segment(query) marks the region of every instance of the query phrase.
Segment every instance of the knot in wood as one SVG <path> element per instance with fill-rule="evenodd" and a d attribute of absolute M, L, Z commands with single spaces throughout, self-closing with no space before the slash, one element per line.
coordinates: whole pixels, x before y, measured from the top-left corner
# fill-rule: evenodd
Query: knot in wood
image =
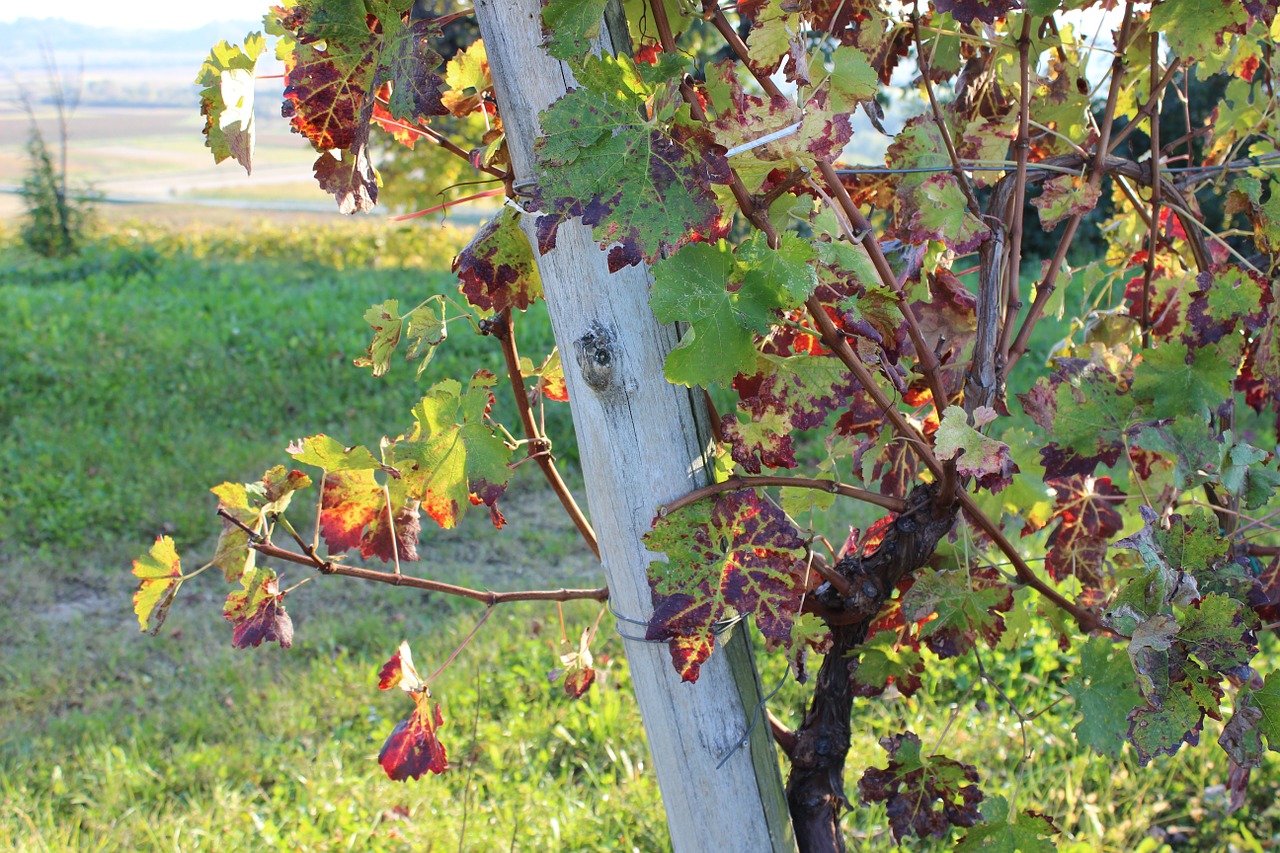
<path fill-rule="evenodd" d="M 575 355 L 584 380 L 597 393 L 605 392 L 615 385 L 619 358 L 615 336 L 612 331 L 598 322 L 593 322 L 586 332 L 574 342 Z"/>

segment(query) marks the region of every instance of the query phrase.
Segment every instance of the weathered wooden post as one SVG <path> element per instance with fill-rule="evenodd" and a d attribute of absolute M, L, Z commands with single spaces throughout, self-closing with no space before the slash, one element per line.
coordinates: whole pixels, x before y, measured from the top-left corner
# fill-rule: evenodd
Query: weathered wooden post
<path fill-rule="evenodd" d="M 616 613 L 644 621 L 653 610 L 644 568 L 652 558 L 641 544 L 657 506 L 708 483 L 709 429 L 700 394 L 668 383 L 663 376 L 663 357 L 677 343 L 675 330 L 658 325 L 648 305 L 649 271 L 642 265 L 611 274 L 589 227 L 575 221 L 560 226 L 556 246 L 537 261 L 563 362 L 586 481 L 587 499 Z M 704 664 L 697 684 L 681 684 L 664 645 L 626 640 L 628 659 L 666 809 L 673 845 L 676 851 L 792 851 L 794 844 L 778 763 L 767 725 L 757 724 L 744 747 L 739 747 L 762 695 L 745 631 L 741 629 Z M 533 145 L 540 131 L 537 116 L 574 83 L 568 68 L 541 49 L 540 0 L 476 0 L 476 13 L 486 46 L 516 182 L 535 179 Z M 643 635 L 643 625 L 623 623 L 623 632 Z M 526 216 L 524 224 L 532 239 L 533 222 Z"/>

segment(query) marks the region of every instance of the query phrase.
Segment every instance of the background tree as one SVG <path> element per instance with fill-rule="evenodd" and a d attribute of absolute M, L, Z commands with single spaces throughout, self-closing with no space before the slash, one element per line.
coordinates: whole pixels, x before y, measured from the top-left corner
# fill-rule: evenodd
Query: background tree
<path fill-rule="evenodd" d="M 750 722 L 764 705 L 736 625 L 748 618 L 803 682 L 810 653 L 823 655 L 806 715 L 794 730 L 771 718 L 772 737 L 791 761 L 786 800 L 802 850 L 843 849 L 844 769 L 855 699 L 917 692 L 935 663 L 968 657 L 1025 727 L 1033 717 L 986 671 L 983 654 L 1038 614 L 1075 653 L 1064 686 L 1080 708 L 1079 746 L 1111 757 L 1129 748 L 1142 763 L 1199 742 L 1207 720 L 1224 721 L 1218 741 L 1233 763 L 1226 785 L 1237 807 L 1280 717 L 1276 676 L 1257 671 L 1258 633 L 1275 619 L 1279 547 L 1257 542 L 1273 512 L 1279 356 L 1272 289 L 1280 240 L 1272 188 L 1276 4 L 1181 0 L 1117 7 L 1111 47 L 1080 40 L 1073 17 L 1095 2 L 742 2 L 728 12 L 713 3 L 482 0 L 475 9 L 486 52 L 471 44 L 441 68 L 439 21 L 389 1 L 356 8 L 304 1 L 268 16 L 286 59 L 285 114 L 317 150 L 316 177 L 345 213 L 371 209 L 380 193 L 370 133 L 431 140 L 501 183 L 508 202 L 454 261 L 467 309 L 434 295 L 405 312 L 391 299 L 365 313 L 375 335 L 360 364 L 382 374 L 399 344 L 425 363 L 453 315 L 500 342 L 524 438 L 491 421 L 493 373 L 431 386 L 406 431 L 373 451 L 316 434 L 288 447 L 293 460 L 320 471 L 318 531 L 309 543 L 283 517 L 311 476 L 280 465 L 258 483 L 217 487 L 225 530 L 213 561 L 237 587 L 224 608 L 237 645 L 292 641 L 292 625 L 269 557 L 337 574 L 483 600 L 608 598 L 623 635 L 640 626 L 629 652 L 677 848 L 786 846 L 768 745 Z M 448 528 L 472 505 L 502 524 L 498 503 L 518 452 L 539 466 L 606 571 L 610 589 L 498 593 L 462 589 L 401 570 L 417 556 L 421 512 Z M 960 846 L 1047 847 L 1053 822 L 981 790 L 979 774 L 903 730 L 883 739 L 888 765 L 861 773 L 857 799 L 884 805 L 894 836 L 937 836 L 968 827 Z M 393 779 L 444 771 L 443 718 L 403 644 L 382 671 L 381 686 L 410 692 L 415 711 L 391 733 L 380 759 Z M 251 153 L 243 90 L 264 40 L 252 33 L 241 47 L 216 47 L 201 73 L 209 145 L 218 159 Z M 895 136 L 882 167 L 836 167 L 858 112 L 878 122 L 877 93 L 907 58 L 925 109 Z M 566 392 L 575 413 L 593 518 L 589 522 L 563 484 L 535 407 Z M 135 564 L 141 625 L 157 628 L 185 576 L 169 540 Z M 1160 118 L 1172 85 L 1231 76 L 1212 122 L 1168 140 Z M 560 349 L 539 365 L 519 358 L 516 318 L 546 296 Z M 1086 220 L 1105 197 L 1104 254 L 1073 270 L 1067 261 Z M 590 627 L 565 662 L 566 688 L 581 693 L 591 685 Z M 491 123 L 479 145 L 451 142 L 432 123 L 481 114 Z M 1025 251 L 1034 221 L 1059 235 L 1043 264 Z M 646 642 L 665 644 L 682 685 L 663 683 Z M 838 532 L 800 524 L 841 497 Z M 392 570 L 349 567 L 339 555 L 356 547 Z M 704 389 L 734 392 L 733 411 L 716 414 Z M 818 477 L 767 474 L 806 462 Z M 1229 224 L 1202 214 L 1216 197 Z"/>

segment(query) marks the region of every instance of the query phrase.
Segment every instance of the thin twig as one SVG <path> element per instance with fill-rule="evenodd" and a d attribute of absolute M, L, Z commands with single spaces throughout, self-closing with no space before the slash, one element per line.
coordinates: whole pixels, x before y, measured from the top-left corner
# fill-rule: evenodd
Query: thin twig
<path fill-rule="evenodd" d="M 249 534 L 251 548 L 264 556 L 314 568 L 323 574 L 350 577 L 396 586 L 402 586 L 461 597 L 491 605 L 520 601 L 552 601 L 586 600 L 606 601 L 609 595 L 608 588 L 516 591 L 498 592 L 477 590 L 433 580 L 406 575 L 347 566 L 331 560 L 325 560 L 314 554 L 310 555 L 294 552 L 270 543 L 224 509 L 218 509 L 217 514 Z"/>
<path fill-rule="evenodd" d="M 775 486 L 817 490 L 852 498 L 879 506 L 892 512 L 900 513 L 906 509 L 906 501 L 875 492 L 839 483 L 835 481 L 811 478 L 767 475 L 754 476 L 740 475 L 695 490 L 658 507 L 657 514 L 662 517 L 703 499 L 728 491 Z"/>
<path fill-rule="evenodd" d="M 499 340 L 517 409 L 527 440 L 527 457 L 535 460 L 571 520 L 588 547 L 599 561 L 600 553 L 597 536 L 557 469 L 552 456 L 545 451 L 549 449 L 549 443 L 534 418 L 521 372 L 511 313 L 509 307 L 496 316 L 489 327 L 490 333 Z"/>

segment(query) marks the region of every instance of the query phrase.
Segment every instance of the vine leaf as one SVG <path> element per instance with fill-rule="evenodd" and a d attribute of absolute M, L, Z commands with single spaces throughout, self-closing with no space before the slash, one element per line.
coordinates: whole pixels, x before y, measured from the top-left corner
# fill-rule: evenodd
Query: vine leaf
<path fill-rule="evenodd" d="M 233 625 L 232 645 L 240 649 L 259 646 L 263 642 L 277 641 L 282 648 L 290 648 L 293 638 L 293 624 L 285 608 L 282 595 L 279 591 L 277 574 L 268 567 L 257 567 L 245 572 L 241 579 L 242 589 L 229 594 L 223 608 L 224 619 Z"/>
<path fill-rule="evenodd" d="M 1001 853 L 1053 853 L 1058 847 L 1050 838 L 1060 832 L 1048 816 L 1028 811 L 1018 812 L 1011 815 L 1007 800 L 1000 796 L 992 796 L 984 801 L 981 811 L 984 822 L 970 830 L 956 846 L 955 850 L 962 853 L 984 850 Z"/>
<path fill-rule="evenodd" d="M 570 698 L 580 699 L 596 681 L 596 672 L 590 646 L 594 636 L 594 629 L 589 625 L 583 631 L 577 646 L 559 657 L 562 665 L 548 673 L 548 680 L 554 683 L 564 678 L 563 689 Z"/>
<path fill-rule="evenodd" d="M 720 233 L 724 223 L 713 185 L 728 183 L 730 171 L 723 146 L 716 143 L 706 126 L 692 119 L 687 104 L 649 116 L 649 100 L 662 93 L 645 81 L 630 58 L 588 57 L 585 67 L 590 86 L 567 93 L 540 115 L 545 135 L 535 143 L 535 156 L 540 177 L 535 205 L 555 223 L 564 218 L 581 216 L 602 246 L 618 243 L 608 251 L 611 271 L 675 250 L 694 236 Z M 540 243 L 555 243 L 550 233 Z"/>
<path fill-rule="evenodd" d="M 251 529 L 260 532 L 264 529 L 269 515 L 284 513 L 290 504 L 294 492 L 311 486 L 311 479 L 300 471 L 287 469 L 283 466 L 275 466 L 267 471 L 260 482 L 244 484 L 225 482 L 210 490 L 218 499 L 218 509 Z M 212 563 L 222 570 L 225 579 L 229 582 L 238 580 L 255 566 L 255 553 L 250 547 L 250 535 L 238 525 L 225 517 Z"/>
<path fill-rule="evenodd" d="M 900 634 L 898 630 L 881 630 L 856 649 L 857 663 L 850 676 L 854 694 L 863 697 L 880 696 L 891 683 L 904 696 L 910 697 L 923 686 L 921 676 L 925 670 L 925 659 L 911 643 L 899 644 Z"/>
<path fill-rule="evenodd" d="M 582 60 L 589 52 L 593 41 L 599 38 L 605 9 L 609 0 L 542 0 L 541 26 L 544 38 L 543 45 L 552 57 L 575 63 Z"/>
<path fill-rule="evenodd" d="M 915 209 L 907 224 L 907 241 L 919 244 L 931 240 L 941 242 L 958 254 L 963 254 L 974 250 L 990 236 L 990 230 L 968 210 L 964 194 L 955 176 L 950 174 L 939 174 L 926 179 L 915 192 Z"/>
<path fill-rule="evenodd" d="M 732 60 L 716 64 L 707 88 L 717 117 L 712 123 L 716 140 L 727 148 L 753 143 L 764 136 L 786 130 L 786 135 L 768 143 L 751 148 L 742 155 L 756 161 L 782 166 L 795 162 L 815 169 L 817 161 L 833 161 L 853 136 L 848 113 L 833 110 L 831 89 L 825 85 L 805 96 L 803 107 L 789 98 L 761 96 L 745 91 L 738 78 Z M 845 78 L 845 82 L 855 89 L 859 81 Z"/>
<path fill-rule="evenodd" d="M 1081 649 L 1080 661 L 1076 673 L 1063 684 L 1075 701 L 1077 711 L 1083 716 L 1073 729 L 1077 741 L 1102 756 L 1118 759 L 1129 727 L 1128 715 L 1143 699 L 1134 685 L 1134 673 L 1127 656 L 1117 653 L 1115 644 L 1103 637 L 1092 637 Z"/>
<path fill-rule="evenodd" d="M 296 440 L 288 445 L 287 452 L 300 463 L 317 467 L 328 473 L 333 472 L 369 470 L 381 467 L 380 464 L 366 447 L 360 445 L 347 447 L 331 437 L 324 434 L 319 434 Z"/>
<path fill-rule="evenodd" d="M 496 506 L 511 475 L 508 465 L 513 450 L 498 437 L 487 417 L 494 400 L 492 389 L 498 380 L 491 371 L 479 370 L 473 377 L 466 392 L 456 380 L 445 380 L 433 386 L 413 409 L 415 424 L 411 432 L 390 443 L 388 453 L 390 460 L 400 471 L 406 500 L 418 501 L 425 512 L 444 529 L 455 527 L 468 504 L 488 506 L 495 526 L 502 527 L 503 519 Z"/>
<path fill-rule="evenodd" d="M 425 46 L 426 38 L 438 30 L 429 19 L 407 21 L 411 3 L 406 0 L 369 0 L 365 3 L 302 0 L 294 6 L 275 8 L 271 30 L 289 36 L 295 47 L 286 60 L 284 117 L 289 118 L 294 131 L 306 136 L 320 156 L 314 170 L 321 187 L 335 195 L 341 213 L 367 212 L 377 201 L 378 177 L 369 159 L 368 142 L 378 90 L 385 85 L 391 86 L 386 110 L 392 118 L 412 121 L 449 113 L 441 100 L 442 78 L 433 72 L 442 58 Z"/>
<path fill-rule="evenodd" d="M 1031 200 L 1031 204 L 1039 210 L 1041 227 L 1046 231 L 1051 231 L 1062 221 L 1071 216 L 1085 214 L 1094 209 L 1100 196 L 1100 187 L 1092 185 L 1084 178 L 1071 175 L 1062 175 L 1044 182 L 1041 195 Z"/>
<path fill-rule="evenodd" d="M 229 582 L 237 580 L 254 565 L 256 553 L 250 547 L 250 535 L 239 526 L 226 518 L 222 518 L 222 529 L 216 547 L 213 564 L 222 570 L 225 580 Z M 238 521 L 258 531 L 262 529 L 264 520 L 259 512 L 250 506 L 248 493 L 245 485 L 226 482 L 210 490 L 219 498 L 218 509 L 232 516 Z"/>
<path fill-rule="evenodd" d="M 1243 602 L 1222 593 L 1203 593 L 1195 576 L 1180 569 L 1170 561 L 1167 546 L 1179 542 L 1162 534 L 1157 513 L 1145 506 L 1140 508 L 1146 524 L 1138 532 L 1115 543 L 1116 547 L 1137 550 L 1143 564 L 1113 598 L 1103 615 L 1103 623 L 1129 638 L 1129 655 L 1144 702 L 1130 712 L 1128 737 L 1143 765 L 1159 754 L 1174 754 L 1183 743 L 1197 744 L 1205 715 L 1220 719 L 1219 707 L 1223 694 L 1221 683 L 1224 676 L 1247 677 L 1249 662 L 1257 651 L 1253 632 L 1257 622 L 1253 612 Z"/>
<path fill-rule="evenodd" d="M 254 104 L 254 85 L 257 60 L 265 45 L 265 39 L 259 31 L 246 34 L 243 47 L 222 41 L 213 47 L 198 73 L 195 84 L 204 87 L 201 92 L 201 114 L 207 118 L 203 131 L 206 147 L 210 149 L 217 164 L 232 157 L 251 175 L 255 141 Z"/>
<path fill-rule="evenodd" d="M 568 402 L 567 386 L 561 360 L 558 349 L 554 348 L 541 365 L 535 368 L 531 360 L 521 357 L 521 378 L 532 378 L 536 380 L 535 384 L 529 395 L 532 405 L 542 398 L 558 402 Z"/>
<path fill-rule="evenodd" d="M 1049 535 L 1046 568 L 1056 582 L 1068 577 L 1077 577 L 1086 588 L 1098 588 L 1102 581 L 1102 569 L 1109 541 L 1124 524 L 1115 502 L 1127 497 L 1112 485 L 1110 477 L 1075 476 L 1064 479 L 1052 479 L 1047 482 L 1056 492 L 1056 500 L 1050 522 L 1057 521 L 1057 525 Z"/>
<path fill-rule="evenodd" d="M 933 6 L 936 11 L 950 13 L 957 22 L 963 25 L 969 25 L 976 19 L 988 24 L 1006 16 L 1011 10 L 1021 8 L 1023 4 L 1017 0 L 934 0 Z"/>
<path fill-rule="evenodd" d="M 684 681 L 694 682 L 714 647 L 716 622 L 738 615 L 754 614 L 758 628 L 768 642 L 789 646 L 792 640 L 792 628 L 807 581 L 804 541 L 779 508 L 759 498 L 754 489 L 724 493 L 711 500 L 703 500 L 656 519 L 644 539 L 647 549 L 665 554 L 668 560 L 649 563 L 648 573 L 655 606 L 646 634 L 648 640 L 668 640 L 674 665 Z"/>
<path fill-rule="evenodd" d="M 460 290 L 470 304 L 485 311 L 500 312 L 511 306 L 524 311 L 542 296 L 542 285 L 529 242 L 519 225 L 519 214 L 511 208 L 504 208 L 502 212 L 482 226 L 464 249 L 454 260 L 452 269 L 460 278 Z"/>
<path fill-rule="evenodd" d="M 817 283 L 816 276 L 807 264 L 814 257 L 812 249 L 804 240 L 786 238 L 777 252 L 764 247 L 761 239 L 744 241 L 734 256 L 726 242 L 690 244 L 653 266 L 654 282 L 650 302 L 658 322 L 681 322 L 690 325 L 667 358 L 664 370 L 669 381 L 685 385 L 728 385 L 738 373 L 753 373 L 756 363 L 755 335 L 768 333 L 780 310 L 798 307 Z"/>
<path fill-rule="evenodd" d="M 147 554 L 133 562 L 132 574 L 139 579 L 139 585 L 133 596 L 134 611 L 139 620 L 140 631 L 154 636 L 162 626 L 183 580 L 178 556 L 173 540 L 167 536 L 159 536 Z"/>
<path fill-rule="evenodd" d="M 941 658 L 957 657 L 971 649 L 980 637 L 988 646 L 994 646 L 1006 627 L 1001 612 L 1009 612 L 1014 602 L 1011 589 L 995 569 L 977 569 L 969 571 L 958 569 L 917 574 L 915 583 L 903 598 L 902 611 L 906 620 L 919 622 L 936 613 L 936 617 L 921 626 L 920 635 L 931 650 Z"/>
<path fill-rule="evenodd" d="M 1247 3 L 1223 3 L 1216 0 L 1181 0 L 1181 2 L 1158 4 L 1152 8 L 1148 24 L 1151 31 L 1158 31 L 1166 38 L 1173 52 L 1187 61 L 1204 58 L 1222 48 L 1224 34 L 1228 31 L 1242 30 L 1247 24 L 1250 17 L 1246 9 Z"/>
<path fill-rule="evenodd" d="M 951 826 L 974 827 L 981 819 L 978 804 L 985 798 L 977 784 L 979 777 L 973 766 L 940 756 L 922 756 L 920 738 L 910 731 L 880 739 L 880 745 L 890 754 L 887 768 L 871 768 L 865 771 L 858 784 L 860 799 L 866 804 L 881 802 L 885 804 L 893 835 L 898 842 L 912 834 L 920 838 L 943 837 Z"/>
<path fill-rule="evenodd" d="M 400 481 L 392 481 L 394 485 L 385 490 L 376 481 L 371 470 L 326 473 L 319 520 L 321 534 L 331 553 L 340 553 L 358 546 L 363 557 L 377 557 L 385 562 L 394 560 L 415 561 L 419 558 L 416 548 L 420 531 L 418 502 L 406 498 L 404 488 Z M 391 493 L 390 519 L 388 516 L 387 490 Z"/>
<path fill-rule="evenodd" d="M 1007 444 L 982 434 L 969 423 L 965 410 L 959 406 L 950 406 L 945 410 L 940 424 L 935 434 L 935 452 L 940 460 L 956 460 L 956 472 L 962 476 L 975 478 L 979 487 L 998 492 L 1012 482 L 1012 476 L 1020 470 L 1010 455 L 1010 449 Z M 983 406 L 973 412 L 974 423 L 979 429 L 995 419 L 998 415 L 992 408 Z"/>
<path fill-rule="evenodd" d="M 397 651 L 379 671 L 379 689 L 386 690 L 398 687 L 412 697 L 415 704 L 414 711 L 396 725 L 380 751 L 378 759 L 388 776 L 395 781 L 419 778 L 427 772 L 439 775 L 448 769 L 446 750 L 437 735 L 444 721 L 440 706 L 430 701 L 430 693 L 414 667 L 409 645 L 406 641 L 401 643 Z"/>
<path fill-rule="evenodd" d="M 438 295 L 430 298 L 404 316 L 400 316 L 398 300 L 393 299 L 371 306 L 363 316 L 374 332 L 374 336 L 364 356 L 357 357 L 353 363 L 356 367 L 370 367 L 374 377 L 385 375 L 390 366 L 390 360 L 403 336 L 407 336 L 409 343 L 406 360 L 411 361 L 421 358 L 416 374 L 420 375 L 432 359 L 437 347 L 447 338 L 447 326 L 444 319 L 444 298 Z M 437 303 L 440 309 L 439 314 L 432 303 Z"/>
<path fill-rule="evenodd" d="M 1185 343 L 1171 341 L 1145 351 L 1142 362 L 1135 368 L 1132 390 L 1133 398 L 1148 403 L 1149 416 L 1153 418 L 1172 418 L 1186 414 L 1207 416 L 1229 395 L 1239 362 L 1241 341 L 1233 337 L 1194 352 L 1190 351 Z"/>
<path fill-rule="evenodd" d="M 1120 378 L 1103 362 L 1078 359 L 1058 359 L 1058 367 L 1047 380 L 1042 378 L 1030 391 L 1018 396 L 1026 413 L 1053 438 L 1041 451 L 1046 480 L 1092 474 L 1099 464 L 1114 465 L 1124 450 L 1124 435 L 1135 406 Z"/>

